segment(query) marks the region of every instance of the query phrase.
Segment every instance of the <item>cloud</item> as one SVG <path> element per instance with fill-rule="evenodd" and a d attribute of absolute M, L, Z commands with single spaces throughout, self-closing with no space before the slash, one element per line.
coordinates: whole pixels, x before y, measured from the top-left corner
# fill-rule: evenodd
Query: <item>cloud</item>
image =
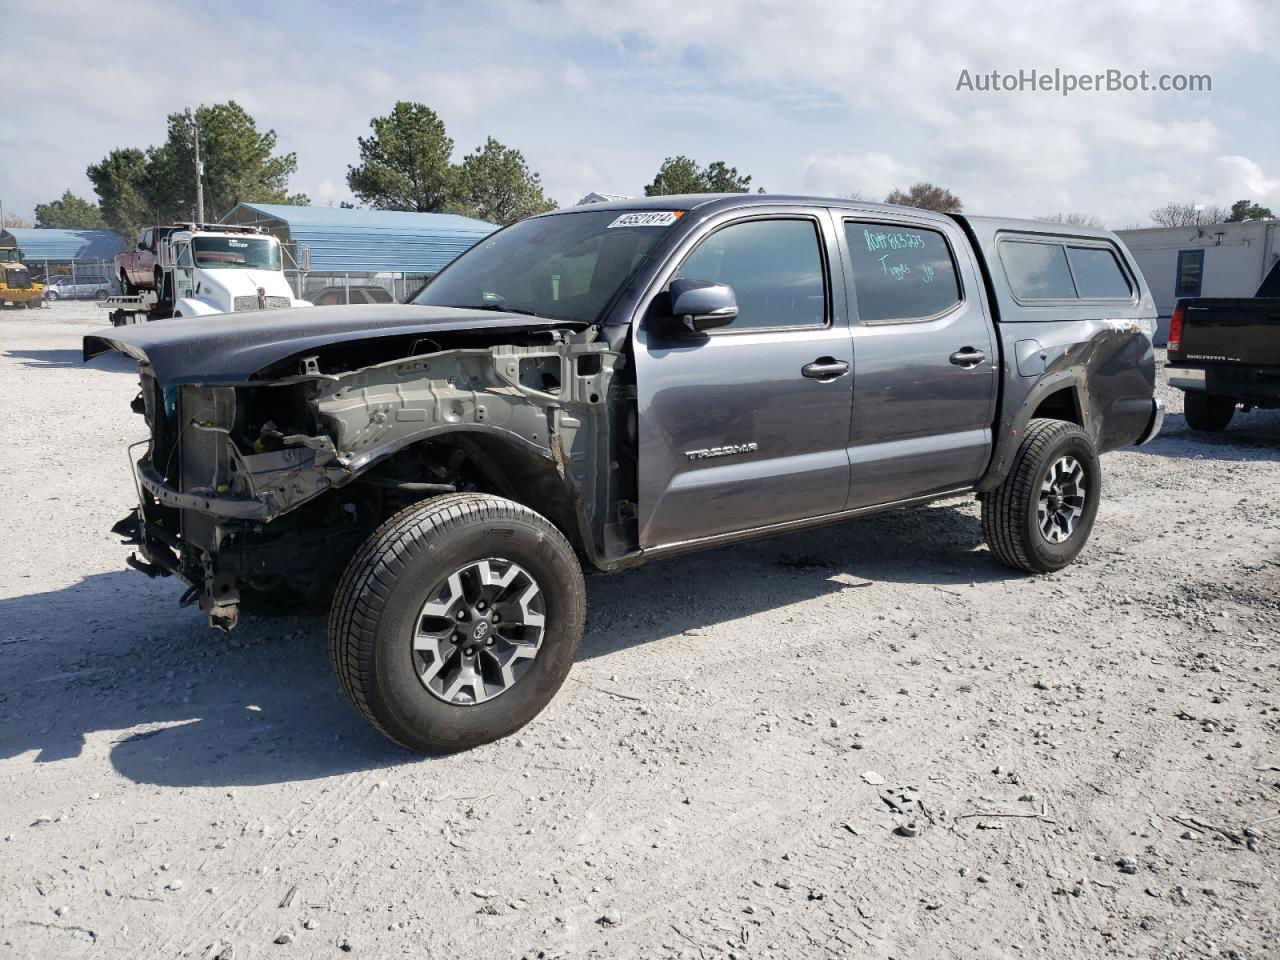
<path fill-rule="evenodd" d="M 16 213 L 67 188 L 90 194 L 83 168 L 117 146 L 145 146 L 163 140 L 167 112 L 235 97 L 300 160 L 292 187 L 324 202 L 347 199 L 344 175 L 372 115 L 387 113 L 395 99 L 423 100 L 442 115 L 461 155 L 491 135 L 522 150 L 554 198 L 569 203 L 591 190 L 638 194 L 664 157 L 679 153 L 734 164 L 771 192 L 860 192 L 875 198 L 917 179 L 932 179 L 959 193 L 970 210 L 1017 215 L 1079 210 L 1116 225 L 1145 220 L 1148 210 L 1170 200 L 1224 204 L 1248 195 L 1277 206 L 1280 148 L 1272 100 L 1280 75 L 1280 4 L 1267 0 L 1221 0 L 1209 12 L 1199 0 L 1138 0 L 1124 5 L 902 0 L 647 0 L 483 0 L 465 5 L 381 4 L 372 16 L 357 5 L 317 2 L 301 20 L 286 6 L 233 1 L 207 8 L 140 0 L 123 19 L 101 2 L 67 0 L 55 31 L 48 31 L 35 4 L 6 10 L 6 29 L 41 35 L 41 57 L 58 69 L 11 71 L 9 93 L 27 109 L 22 142 L 0 141 L 0 190 Z M 1212 73 L 1212 94 L 1053 94 L 956 92 L 959 72 L 1057 68 L 1084 73 L 1112 68 Z M 137 25 L 145 23 L 149 46 L 176 57 L 122 58 L 119 51 L 136 47 Z M 175 52 L 199 53 L 189 66 Z"/>
<path fill-rule="evenodd" d="M 810 157 L 805 167 L 803 178 L 803 192 L 829 196 L 860 195 L 863 199 L 879 201 L 894 189 L 907 187 L 914 182 L 930 178 L 929 174 L 914 165 L 897 161 L 887 153 L 868 152 L 860 154 Z"/>

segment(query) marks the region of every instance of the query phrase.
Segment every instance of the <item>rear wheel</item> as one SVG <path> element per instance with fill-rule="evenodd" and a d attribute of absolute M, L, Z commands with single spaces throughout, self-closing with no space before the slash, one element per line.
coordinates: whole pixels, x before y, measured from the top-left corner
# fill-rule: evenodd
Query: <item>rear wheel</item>
<path fill-rule="evenodd" d="M 567 541 L 549 521 L 521 504 L 484 494 L 450 494 L 418 503 L 393 516 L 360 548 L 341 579 L 330 612 L 329 640 L 332 664 L 348 697 L 376 729 L 403 746 L 419 751 L 444 752 L 471 748 L 506 736 L 529 722 L 553 697 L 571 668 L 585 621 L 585 588 L 577 558 Z"/>
<path fill-rule="evenodd" d="M 1195 430 L 1205 432 L 1220 432 L 1226 429 L 1233 418 L 1236 408 L 1236 401 L 1231 397 L 1209 394 L 1197 391 L 1185 391 L 1184 396 L 1184 415 L 1188 426 Z"/>
<path fill-rule="evenodd" d="M 1098 457 L 1088 433 L 1072 422 L 1048 419 L 1031 420 L 1024 439 L 1015 456 L 1009 474 L 997 489 L 980 495 L 984 536 L 994 555 L 1008 566 L 1034 573 L 1054 572 L 1070 564 L 1085 546 L 1096 516 L 1101 494 L 1101 471 Z"/>
<path fill-rule="evenodd" d="M 50 290 L 45 292 L 45 299 L 51 302 L 59 300 L 59 293 L 55 290 Z"/>

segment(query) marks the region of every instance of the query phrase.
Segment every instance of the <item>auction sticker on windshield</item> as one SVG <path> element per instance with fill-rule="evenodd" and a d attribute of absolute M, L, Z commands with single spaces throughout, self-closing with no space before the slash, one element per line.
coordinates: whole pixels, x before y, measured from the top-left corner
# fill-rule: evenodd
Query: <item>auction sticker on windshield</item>
<path fill-rule="evenodd" d="M 650 212 L 634 212 L 621 215 L 608 225 L 608 229 L 625 227 L 648 226 L 668 226 L 673 223 L 682 215 L 684 211 L 652 211 Z"/>

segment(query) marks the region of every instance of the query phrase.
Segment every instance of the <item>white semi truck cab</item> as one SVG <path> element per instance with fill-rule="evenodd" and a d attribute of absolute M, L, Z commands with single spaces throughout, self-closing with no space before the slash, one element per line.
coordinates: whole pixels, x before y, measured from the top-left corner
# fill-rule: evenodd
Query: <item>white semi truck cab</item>
<path fill-rule="evenodd" d="M 145 314 L 147 319 L 201 316 L 272 309 L 312 307 L 308 301 L 296 298 L 283 271 L 281 246 L 278 239 L 254 228 L 222 225 L 202 226 L 188 223 L 159 241 L 158 265 L 162 275 L 159 289 L 132 296 L 112 297 L 102 305 L 112 311 L 112 323 L 119 326 Z"/>
<path fill-rule="evenodd" d="M 278 239 L 252 229 L 219 227 L 214 229 L 185 229 L 174 233 L 162 243 L 160 254 L 161 267 L 172 286 L 173 316 L 194 316 L 282 308 L 310 307 L 307 301 L 296 298 L 283 272 L 281 247 Z"/>

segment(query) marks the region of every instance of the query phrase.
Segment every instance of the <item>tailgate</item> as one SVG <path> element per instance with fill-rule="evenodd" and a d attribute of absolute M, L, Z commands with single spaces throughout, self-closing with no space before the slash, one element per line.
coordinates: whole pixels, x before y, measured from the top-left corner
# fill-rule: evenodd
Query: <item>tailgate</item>
<path fill-rule="evenodd" d="M 1170 361 L 1190 363 L 1206 362 L 1263 366 L 1280 366 L 1280 299 L 1243 299 L 1207 298 L 1184 301 L 1181 349 Z"/>

